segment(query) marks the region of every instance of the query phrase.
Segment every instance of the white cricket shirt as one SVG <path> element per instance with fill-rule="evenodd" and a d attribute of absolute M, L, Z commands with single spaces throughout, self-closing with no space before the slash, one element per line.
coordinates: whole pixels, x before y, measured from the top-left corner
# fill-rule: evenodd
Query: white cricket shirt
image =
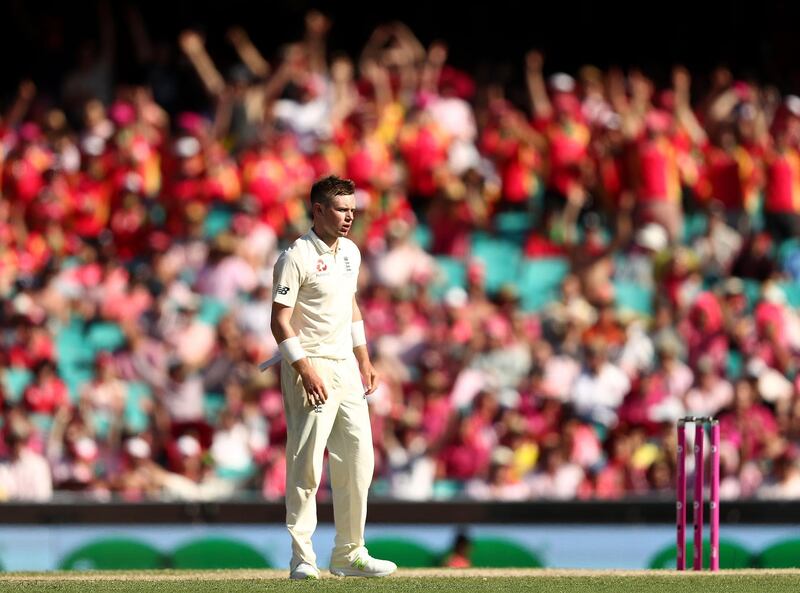
<path fill-rule="evenodd" d="M 280 254 L 273 273 L 273 301 L 294 308 L 290 323 L 308 356 L 342 359 L 352 356 L 351 326 L 352 322 L 353 296 L 357 289 L 357 281 L 361 260 L 360 252 L 353 242 L 343 236 L 338 239 L 335 252 L 316 235 L 312 229 Z"/>

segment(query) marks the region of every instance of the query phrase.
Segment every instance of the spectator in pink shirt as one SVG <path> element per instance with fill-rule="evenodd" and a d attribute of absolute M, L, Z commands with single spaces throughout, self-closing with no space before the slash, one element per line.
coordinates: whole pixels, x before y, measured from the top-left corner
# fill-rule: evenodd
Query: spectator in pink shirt
<path fill-rule="evenodd" d="M 0 464 L 0 499 L 4 500 L 46 502 L 51 498 L 53 486 L 50 469 L 46 459 L 40 454 L 33 451 L 29 444 L 32 433 L 30 423 L 24 415 L 20 414 L 7 416 L 5 431 L 5 439 L 10 454 L 9 459 Z"/>
<path fill-rule="evenodd" d="M 720 376 L 712 358 L 703 356 L 697 363 L 697 376 L 695 386 L 686 394 L 685 405 L 688 413 L 700 416 L 714 416 L 733 402 L 734 395 L 732 385 L 727 380 Z"/>
<path fill-rule="evenodd" d="M 724 331 L 722 312 L 721 306 L 716 296 L 709 292 L 704 292 L 699 295 L 692 306 L 688 317 L 681 326 L 681 332 L 688 345 L 688 358 L 690 367 L 696 367 L 701 357 L 708 357 L 716 370 L 722 371 L 725 367 L 726 358 L 728 351 L 728 339 Z"/>
<path fill-rule="evenodd" d="M 732 404 L 729 410 L 720 415 L 721 438 L 737 447 L 742 460 L 755 460 L 765 455 L 768 451 L 770 444 L 779 437 L 779 427 L 774 414 L 769 407 L 764 404 L 758 394 L 755 381 L 745 378 L 736 382 Z"/>

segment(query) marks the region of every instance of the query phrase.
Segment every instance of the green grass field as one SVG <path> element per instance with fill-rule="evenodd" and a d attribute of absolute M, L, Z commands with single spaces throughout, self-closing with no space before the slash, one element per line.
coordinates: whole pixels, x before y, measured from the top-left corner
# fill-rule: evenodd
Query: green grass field
<path fill-rule="evenodd" d="M 800 591 L 800 570 L 760 570 L 726 571 L 718 573 L 677 573 L 670 571 L 613 571 L 501 569 L 448 570 L 431 569 L 427 570 L 401 570 L 394 576 L 382 579 L 337 578 L 326 574 L 321 581 L 288 581 L 286 571 L 227 570 L 223 571 L 161 571 L 70 573 L 12 573 L 0 575 L 0 591 L 26 592 L 30 591 L 75 592 L 131 592 L 154 591 L 168 593 L 199 593 L 210 592 L 241 593 L 273 591 L 295 591 L 392 593 L 454 591 L 460 593 L 483 592 L 534 591 L 538 593 L 601 592 L 661 593 L 666 592 L 686 593 L 691 591 L 736 593 Z"/>

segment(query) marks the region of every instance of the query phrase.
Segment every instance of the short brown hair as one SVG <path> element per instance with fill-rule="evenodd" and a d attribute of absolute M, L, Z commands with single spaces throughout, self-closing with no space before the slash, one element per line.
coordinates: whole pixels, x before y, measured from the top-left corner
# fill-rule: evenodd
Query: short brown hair
<path fill-rule="evenodd" d="M 310 200 L 312 204 L 317 203 L 325 204 L 330 202 L 334 197 L 342 195 L 351 195 L 355 193 L 355 185 L 353 181 L 348 179 L 343 179 L 333 175 L 320 179 L 312 185 L 310 196 Z"/>

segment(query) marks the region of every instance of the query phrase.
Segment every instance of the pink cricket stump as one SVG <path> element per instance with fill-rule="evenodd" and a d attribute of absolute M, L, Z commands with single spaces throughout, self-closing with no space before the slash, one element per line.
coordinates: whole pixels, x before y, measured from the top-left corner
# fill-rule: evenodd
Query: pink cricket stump
<path fill-rule="evenodd" d="M 694 446 L 695 456 L 695 466 L 694 521 L 694 570 L 698 571 L 702 571 L 703 565 L 703 527 L 704 523 L 703 519 L 704 507 L 704 466 L 703 462 L 704 434 L 704 426 L 701 419 L 697 419 L 695 423 L 695 442 Z"/>
<path fill-rule="evenodd" d="M 677 427 L 677 496 L 676 501 L 677 521 L 677 570 L 685 570 L 686 566 L 686 559 L 685 555 L 686 549 L 686 473 L 685 469 L 686 455 L 686 430 L 684 420 L 679 420 Z"/>
<path fill-rule="evenodd" d="M 719 554 L 719 501 L 720 465 L 720 426 L 717 421 L 713 421 L 711 427 L 711 439 L 712 451 L 710 507 L 711 522 L 710 547 L 710 571 L 718 571 L 720 559 Z"/>

